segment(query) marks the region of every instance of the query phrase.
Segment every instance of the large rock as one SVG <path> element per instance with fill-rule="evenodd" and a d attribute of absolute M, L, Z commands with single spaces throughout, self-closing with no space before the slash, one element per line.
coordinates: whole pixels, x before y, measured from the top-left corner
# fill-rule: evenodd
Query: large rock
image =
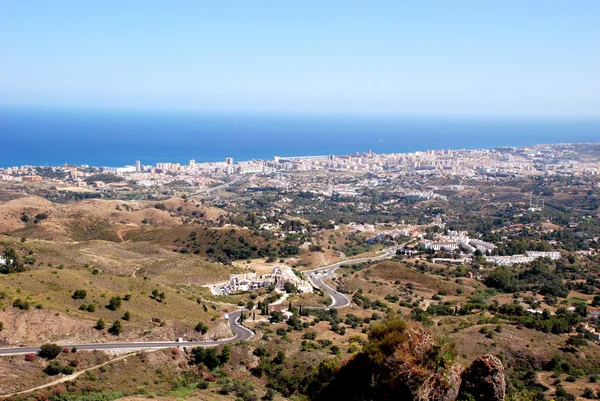
<path fill-rule="evenodd" d="M 461 384 L 461 375 L 462 369 L 460 365 L 456 364 L 444 374 L 438 373 L 431 375 L 419 388 L 414 397 L 414 401 L 452 401 L 456 400 L 459 393 L 459 389 Z"/>
<path fill-rule="evenodd" d="M 235 336 L 235 333 L 231 329 L 228 320 L 219 320 L 216 324 L 209 328 L 208 330 L 201 338 L 202 341 L 214 341 L 218 340 L 231 338 Z"/>
<path fill-rule="evenodd" d="M 468 394 L 478 401 L 500 401 L 504 400 L 506 391 L 505 372 L 503 364 L 497 357 L 487 354 L 476 359 L 469 368 L 465 370 L 462 376 L 462 386 L 461 384 L 459 399 L 464 397 Z"/>

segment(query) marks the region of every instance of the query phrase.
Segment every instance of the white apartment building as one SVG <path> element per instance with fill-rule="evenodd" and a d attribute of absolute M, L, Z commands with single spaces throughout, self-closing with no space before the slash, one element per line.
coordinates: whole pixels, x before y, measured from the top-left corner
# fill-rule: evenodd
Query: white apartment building
<path fill-rule="evenodd" d="M 426 249 L 431 249 L 437 251 L 442 250 L 451 251 L 455 250 L 459 248 L 459 243 L 452 241 L 438 241 L 420 240 L 418 245 Z"/>
<path fill-rule="evenodd" d="M 549 252 L 531 251 L 527 251 L 525 256 L 537 258 L 542 258 L 547 257 L 551 259 L 552 260 L 557 260 L 561 258 L 561 253 L 557 251 Z"/>
<path fill-rule="evenodd" d="M 499 256 L 486 256 L 485 259 L 488 262 L 503 266 L 511 266 L 516 264 L 527 263 L 531 262 L 539 258 L 547 257 L 553 260 L 557 260 L 561 258 L 560 252 L 547 252 L 527 251 L 525 255 Z"/>

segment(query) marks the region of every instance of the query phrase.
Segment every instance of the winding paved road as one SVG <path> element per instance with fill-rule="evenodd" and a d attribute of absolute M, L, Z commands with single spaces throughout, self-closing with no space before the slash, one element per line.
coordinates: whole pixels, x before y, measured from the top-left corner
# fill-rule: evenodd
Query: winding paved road
<path fill-rule="evenodd" d="M 236 334 L 232 338 L 221 340 L 199 342 L 201 341 L 167 342 L 123 342 L 78 344 L 64 345 L 64 347 L 77 347 L 78 350 L 100 350 L 133 349 L 154 349 L 187 346 L 193 347 L 202 346 L 208 347 L 250 339 L 254 334 L 251 330 L 241 325 L 239 321 L 242 310 L 228 314 L 231 329 Z M 40 352 L 40 347 L 35 346 L 33 347 L 22 347 L 0 348 L 0 356 L 34 353 Z"/>
<path fill-rule="evenodd" d="M 351 265 L 371 261 L 375 261 L 384 259 L 388 259 L 394 256 L 397 248 L 394 247 L 383 250 L 383 254 L 377 256 L 365 258 L 353 259 L 339 262 L 326 266 L 311 270 L 304 271 L 308 279 L 313 286 L 321 289 L 327 292 L 332 299 L 332 303 L 325 309 L 338 308 L 347 306 L 350 304 L 350 300 L 343 294 L 332 288 L 323 282 L 324 279 L 334 277 L 334 272 L 342 265 Z"/>
<path fill-rule="evenodd" d="M 114 350 L 125 349 L 129 350 L 142 349 L 155 349 L 185 346 L 195 347 L 200 346 L 209 347 L 246 340 L 251 338 L 255 335 L 251 330 L 241 325 L 239 321 L 242 310 L 239 310 L 228 314 L 230 326 L 235 335 L 234 337 L 228 339 L 212 341 L 190 341 L 178 342 L 174 341 L 154 342 L 125 342 L 76 344 L 64 345 L 66 347 L 77 347 L 78 350 Z M 304 272 L 307 276 L 312 285 L 325 291 L 332 297 L 332 304 L 326 307 L 326 309 L 344 307 L 349 305 L 350 301 L 345 295 L 338 292 L 323 282 L 323 279 L 333 277 L 336 269 L 343 265 L 356 264 L 369 261 L 388 259 L 395 255 L 396 247 L 385 249 L 382 254 L 374 257 L 347 260 Z M 30 353 L 36 353 L 40 351 L 40 347 L 35 346 L 31 347 L 20 347 L 0 348 L 0 356 L 15 355 L 20 355 Z"/>

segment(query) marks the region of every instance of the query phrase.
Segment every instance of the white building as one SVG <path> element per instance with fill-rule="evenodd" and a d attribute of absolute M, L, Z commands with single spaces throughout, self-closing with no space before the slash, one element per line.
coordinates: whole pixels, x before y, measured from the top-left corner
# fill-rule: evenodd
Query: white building
<path fill-rule="evenodd" d="M 273 267 L 272 273 L 259 276 L 254 273 L 246 273 L 234 275 L 230 275 L 229 282 L 223 286 L 223 294 L 230 295 L 231 293 L 253 291 L 274 284 L 277 289 L 283 291 L 287 282 L 294 284 L 300 293 L 306 293 L 314 291 L 312 285 L 308 282 L 299 278 L 290 267 L 286 266 Z"/>
<path fill-rule="evenodd" d="M 494 263 L 498 265 L 511 266 L 517 264 L 528 263 L 533 261 L 539 258 L 547 257 L 553 260 L 557 260 L 561 258 L 560 252 L 545 252 L 527 251 L 525 255 L 499 256 L 485 256 L 485 260 L 488 262 Z"/>
<path fill-rule="evenodd" d="M 477 239 L 473 239 L 469 241 L 469 245 L 470 245 L 481 251 L 482 253 L 491 252 L 497 247 L 493 244 Z"/>
<path fill-rule="evenodd" d="M 431 249 L 437 251 L 441 250 L 452 251 L 458 249 L 459 245 L 457 242 L 451 241 L 435 241 L 423 240 L 418 242 L 418 245 L 426 249 Z"/>
<path fill-rule="evenodd" d="M 527 251 L 525 256 L 537 258 L 542 258 L 547 257 L 551 259 L 552 260 L 557 260 L 561 258 L 561 256 L 560 252 L 556 251 L 550 252 L 528 251 Z"/>

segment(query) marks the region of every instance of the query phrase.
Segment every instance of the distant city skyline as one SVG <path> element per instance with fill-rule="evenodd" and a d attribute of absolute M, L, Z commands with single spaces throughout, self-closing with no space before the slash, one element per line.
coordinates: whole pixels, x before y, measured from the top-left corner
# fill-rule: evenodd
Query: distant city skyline
<path fill-rule="evenodd" d="M 535 115 L 600 115 L 600 23 L 600 2 L 589 0 L 570 2 L 546 0 L 487 2 L 472 1 L 446 2 L 359 1 L 223 2 L 142 0 L 93 2 L 66 0 L 39 2 L 24 0 L 0 5 L 0 41 L 3 53 L 0 68 L 0 105 L 270 113 Z"/>

